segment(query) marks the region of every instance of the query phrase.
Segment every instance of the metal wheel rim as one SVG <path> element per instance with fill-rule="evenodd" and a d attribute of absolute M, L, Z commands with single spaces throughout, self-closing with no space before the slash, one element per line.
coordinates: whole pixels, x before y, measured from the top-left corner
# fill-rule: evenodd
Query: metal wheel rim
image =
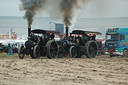
<path fill-rule="evenodd" d="M 21 48 L 20 46 L 19 57 L 23 59 L 25 54 L 24 51 L 24 47 L 22 46 Z"/>
<path fill-rule="evenodd" d="M 54 42 L 52 42 L 50 46 L 50 54 L 52 58 L 56 58 L 58 50 L 57 44 Z"/>
<path fill-rule="evenodd" d="M 39 46 L 35 46 L 34 49 L 33 53 L 34 55 L 35 60 L 36 59 L 40 58 L 40 50 Z"/>
<path fill-rule="evenodd" d="M 71 56 L 72 58 L 76 58 L 78 56 L 76 50 L 74 46 L 71 48 Z"/>
<path fill-rule="evenodd" d="M 97 50 L 97 45 L 95 43 L 91 43 L 89 46 L 89 47 L 88 51 L 91 58 L 94 58 L 97 54 L 98 48 Z"/>

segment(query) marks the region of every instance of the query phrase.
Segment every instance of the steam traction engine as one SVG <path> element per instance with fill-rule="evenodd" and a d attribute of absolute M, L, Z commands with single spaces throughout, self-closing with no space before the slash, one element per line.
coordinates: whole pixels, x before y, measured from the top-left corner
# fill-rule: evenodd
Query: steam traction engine
<path fill-rule="evenodd" d="M 61 57 L 64 56 L 68 54 L 71 54 L 69 55 L 73 58 L 81 58 L 82 55 L 86 55 L 87 58 L 93 58 L 97 56 L 98 51 L 98 47 L 97 43 L 95 39 L 96 35 L 100 34 L 102 33 L 96 32 L 85 31 L 79 30 L 74 30 L 73 32 L 72 30 L 72 34 L 71 32 L 69 37 L 67 33 L 66 34 L 66 38 L 62 39 L 58 44 L 59 44 L 59 55 L 57 56 Z M 92 36 L 89 35 L 91 34 Z"/>
<path fill-rule="evenodd" d="M 18 54 L 20 59 L 23 59 L 25 55 L 26 53 L 26 55 L 30 55 L 32 59 L 37 59 L 41 57 L 42 56 L 47 56 L 49 59 L 56 58 L 58 54 L 58 45 L 54 38 L 56 36 L 53 34 L 59 34 L 59 32 L 52 31 L 46 30 L 37 29 L 33 30 L 28 30 L 28 36 L 29 36 L 27 41 L 25 42 L 25 46 L 22 45 L 18 50 Z"/>

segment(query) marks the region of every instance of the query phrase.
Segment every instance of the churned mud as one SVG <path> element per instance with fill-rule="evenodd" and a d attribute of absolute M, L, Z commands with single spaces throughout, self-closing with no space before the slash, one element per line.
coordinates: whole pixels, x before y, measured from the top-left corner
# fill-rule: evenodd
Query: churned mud
<path fill-rule="evenodd" d="M 32 59 L 29 57 L 28 57 L 24 59 L 19 59 L 18 57 L 14 58 L 1 58 L 0 61 L 0 84 L 3 85 L 11 85 L 9 84 L 16 85 L 128 85 L 128 58 L 117 57 L 109 58 L 109 56 L 105 55 L 101 56 L 97 56 L 97 57 L 93 59 L 81 58 L 75 59 L 71 58 L 51 59 L 44 58 L 40 59 Z"/>

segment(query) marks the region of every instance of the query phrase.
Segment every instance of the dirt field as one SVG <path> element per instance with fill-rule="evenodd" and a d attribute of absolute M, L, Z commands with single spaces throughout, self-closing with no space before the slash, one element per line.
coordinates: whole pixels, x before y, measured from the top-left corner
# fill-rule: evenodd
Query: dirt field
<path fill-rule="evenodd" d="M 59 85 L 128 85 L 128 58 L 124 58 L 118 57 L 108 58 L 110 57 L 106 55 L 104 56 L 98 56 L 97 58 L 91 59 L 74 59 L 70 58 L 54 59 L 49 59 L 45 58 L 39 59 L 30 59 L 30 57 L 28 57 L 22 60 L 17 57 L 17 56 L 14 58 L 0 58 L 0 85 L 11 85 L 9 84 L 16 85 Z"/>

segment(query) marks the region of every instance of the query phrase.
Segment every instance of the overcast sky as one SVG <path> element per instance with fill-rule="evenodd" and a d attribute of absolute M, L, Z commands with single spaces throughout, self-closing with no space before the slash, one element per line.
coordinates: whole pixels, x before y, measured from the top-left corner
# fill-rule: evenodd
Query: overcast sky
<path fill-rule="evenodd" d="M 82 12 L 79 16 L 79 17 L 90 18 L 105 17 L 128 17 L 128 0 L 89 0 L 88 3 L 87 2 L 82 10 Z M 24 14 L 24 12 L 19 10 L 19 8 L 20 0 L 0 0 L 0 16 L 23 16 Z"/>

